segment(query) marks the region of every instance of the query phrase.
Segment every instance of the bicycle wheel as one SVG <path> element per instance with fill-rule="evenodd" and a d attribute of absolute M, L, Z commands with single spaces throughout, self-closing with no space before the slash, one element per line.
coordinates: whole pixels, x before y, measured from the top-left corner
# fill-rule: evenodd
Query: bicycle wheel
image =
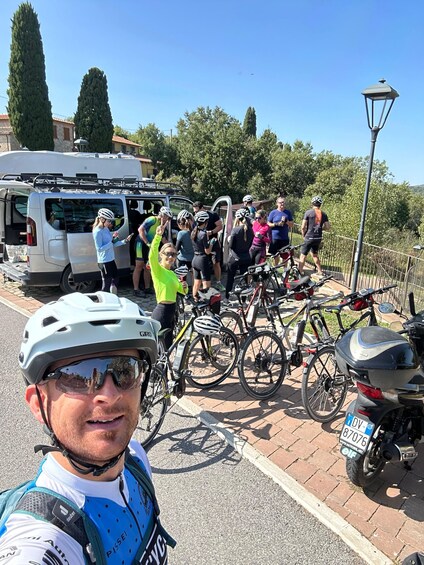
<path fill-rule="evenodd" d="M 141 402 L 139 420 L 133 436 L 145 449 L 154 439 L 162 425 L 170 402 L 168 390 L 168 382 L 166 376 L 166 371 L 161 368 L 154 366 L 151 373 L 146 393 Z"/>
<path fill-rule="evenodd" d="M 309 416 L 316 421 L 324 423 L 332 421 L 336 416 L 342 407 L 346 397 L 348 385 L 348 379 L 338 370 L 335 355 L 335 347 L 332 345 L 327 345 L 320 348 L 307 359 L 302 378 L 302 402 Z"/>
<path fill-rule="evenodd" d="M 233 311 L 229 310 L 224 310 L 220 312 L 220 317 L 223 327 L 225 327 L 232 331 L 236 336 L 239 340 L 242 336 L 243 332 L 243 324 L 241 318 L 239 314 Z"/>
<path fill-rule="evenodd" d="M 203 389 L 209 389 L 223 382 L 232 372 L 236 364 L 239 350 L 237 338 L 233 332 L 226 328 L 222 327 L 218 335 L 210 336 L 196 336 L 192 342 L 188 354 L 190 375 L 187 375 L 186 379 L 189 384 L 195 387 Z"/>
<path fill-rule="evenodd" d="M 238 373 L 241 384 L 246 393 L 257 399 L 267 399 L 273 396 L 282 385 L 287 369 L 287 361 L 285 349 L 281 340 L 276 334 L 269 330 L 261 330 L 250 336 L 246 341 L 240 353 L 238 364 Z"/>

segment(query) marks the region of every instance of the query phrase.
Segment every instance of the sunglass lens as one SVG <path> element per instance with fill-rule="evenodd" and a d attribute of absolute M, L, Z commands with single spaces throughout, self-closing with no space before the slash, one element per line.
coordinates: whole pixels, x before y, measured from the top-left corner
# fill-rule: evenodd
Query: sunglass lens
<path fill-rule="evenodd" d="M 102 387 L 105 379 L 109 373 L 112 377 L 115 385 L 123 390 L 130 390 L 139 384 L 145 370 L 144 363 L 140 360 L 132 357 L 116 356 L 118 357 L 107 358 L 87 359 L 65 367 L 58 368 L 54 372 L 47 376 L 47 378 L 57 379 L 57 387 L 64 392 L 78 394 L 91 394 Z"/>

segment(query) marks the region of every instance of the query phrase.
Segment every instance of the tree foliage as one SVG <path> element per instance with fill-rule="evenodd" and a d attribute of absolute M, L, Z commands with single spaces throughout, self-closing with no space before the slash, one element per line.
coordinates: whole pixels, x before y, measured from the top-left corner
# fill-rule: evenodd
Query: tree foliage
<path fill-rule="evenodd" d="M 31 150 L 54 150 L 52 110 L 48 94 L 45 69 L 45 61 L 38 17 L 30 3 L 25 2 L 19 6 L 12 19 L 12 36 L 8 83 L 8 113 L 14 135 L 21 144 Z"/>
<path fill-rule="evenodd" d="M 161 160 L 162 162 L 165 158 L 166 143 L 164 135 L 155 124 L 150 123 L 143 127 L 140 124 L 135 136 L 137 141 L 142 147 L 142 151 L 143 155 L 151 159 L 154 166 L 156 167 Z"/>
<path fill-rule="evenodd" d="M 77 111 L 75 115 L 75 124 L 76 136 L 88 140 L 88 145 L 87 150 L 91 152 L 110 152 L 112 148 L 112 139 L 114 130 L 113 125 L 111 111 L 109 106 L 107 80 L 105 73 L 97 68 L 91 68 L 83 78 L 79 95 Z"/>
<path fill-rule="evenodd" d="M 249 106 L 246 112 L 243 124 L 243 130 L 246 135 L 256 138 L 257 133 L 256 120 L 256 112 L 254 108 Z"/>

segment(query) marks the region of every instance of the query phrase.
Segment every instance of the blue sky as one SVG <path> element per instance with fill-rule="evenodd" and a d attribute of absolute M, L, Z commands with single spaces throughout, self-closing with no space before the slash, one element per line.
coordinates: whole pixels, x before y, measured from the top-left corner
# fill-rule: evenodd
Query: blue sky
<path fill-rule="evenodd" d="M 154 0 L 31 0 L 39 19 L 45 55 L 48 87 L 54 115 L 65 117 L 75 113 L 82 78 L 90 67 L 100 67 L 108 77 L 109 99 L 114 123 L 132 131 L 152 121 L 168 135 L 183 114 L 200 106 L 219 106 L 242 122 L 248 105 L 256 108 L 258 133 L 270 127 L 281 141 L 290 143 L 297 139 L 311 143 L 315 151 L 329 150 L 342 155 L 364 156 L 369 154 L 370 138 L 361 91 L 384 77 L 400 94 L 384 129 L 380 132 L 374 158 L 386 161 L 397 183 L 424 184 L 423 156 L 424 90 L 422 25 L 424 20 L 424 2 L 420 0 L 277 0 Z M 16 0 L 2 0 L 0 10 L 0 113 L 6 112 L 8 67 L 11 36 L 11 19 L 20 2 Z"/>

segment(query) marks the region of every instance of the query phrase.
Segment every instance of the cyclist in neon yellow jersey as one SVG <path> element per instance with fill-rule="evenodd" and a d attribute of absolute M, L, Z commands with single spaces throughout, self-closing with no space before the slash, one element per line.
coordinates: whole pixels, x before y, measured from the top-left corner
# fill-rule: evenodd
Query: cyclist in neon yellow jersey
<path fill-rule="evenodd" d="M 156 295 L 157 305 L 152 313 L 152 319 L 159 321 L 162 329 L 169 328 L 173 330 L 174 324 L 176 305 L 177 293 L 185 295 L 189 289 L 186 281 L 181 282 L 175 273 L 172 269 L 176 261 L 177 253 L 175 246 L 171 243 L 164 244 L 159 253 L 159 247 L 169 219 L 165 216 L 160 216 L 161 224 L 157 227 L 155 235 L 151 244 L 149 255 L 149 261 L 153 283 Z M 167 349 L 172 345 L 172 330 L 165 336 L 165 346 Z"/>

